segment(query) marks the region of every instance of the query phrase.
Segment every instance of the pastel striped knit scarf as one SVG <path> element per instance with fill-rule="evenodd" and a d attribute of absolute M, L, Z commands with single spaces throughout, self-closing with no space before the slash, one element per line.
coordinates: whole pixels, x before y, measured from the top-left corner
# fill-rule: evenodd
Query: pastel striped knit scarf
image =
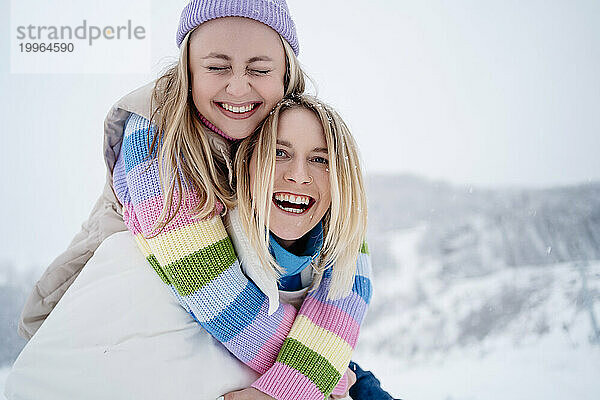
<path fill-rule="evenodd" d="M 219 216 L 204 220 L 192 219 L 190 211 L 199 202 L 193 192 L 184 193 L 189 201 L 159 235 L 147 239 L 163 205 L 156 157 L 149 160 L 146 137 L 149 121 L 133 113 L 127 122 L 122 146 L 113 174 L 114 189 L 123 207 L 124 220 L 146 258 L 164 282 L 171 288 L 183 307 L 214 337 L 221 342 L 239 359 L 262 375 L 252 386 L 277 399 L 325 399 L 332 393 L 343 393 L 346 388 L 346 370 L 358 337 L 360 326 L 371 298 L 370 261 L 365 245 L 358 257 L 353 291 L 346 297 L 338 300 L 326 300 L 331 281 L 331 271 L 327 269 L 318 288 L 308 294 L 299 311 L 289 304 L 280 304 L 277 310 L 269 316 L 267 298 L 242 272 L 230 239 Z"/>

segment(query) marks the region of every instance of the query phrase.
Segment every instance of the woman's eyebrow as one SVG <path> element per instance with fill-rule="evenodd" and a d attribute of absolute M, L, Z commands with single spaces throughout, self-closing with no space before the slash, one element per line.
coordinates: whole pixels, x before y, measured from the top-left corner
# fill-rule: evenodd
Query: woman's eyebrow
<path fill-rule="evenodd" d="M 225 54 L 219 53 L 210 53 L 206 56 L 202 57 L 202 59 L 216 58 L 228 61 L 231 61 L 231 57 Z M 247 60 L 248 65 L 249 64 L 255 62 L 266 61 L 268 62 L 273 61 L 270 57 L 266 56 L 256 56 Z"/>
<path fill-rule="evenodd" d="M 290 142 L 283 140 L 277 139 L 276 142 L 276 144 L 284 146 L 289 147 L 291 148 L 292 146 Z"/>
<path fill-rule="evenodd" d="M 206 59 L 213 58 L 222 59 L 228 61 L 232 60 L 231 59 L 230 57 L 224 54 L 218 53 L 210 53 L 207 56 L 203 57 L 202 58 L 202 59 Z"/>
<path fill-rule="evenodd" d="M 270 57 L 266 56 L 256 56 L 247 60 L 247 63 L 251 63 L 261 61 L 273 61 Z"/>
<path fill-rule="evenodd" d="M 285 140 L 277 139 L 276 142 L 276 144 L 284 146 L 291 148 L 293 147 L 291 143 Z M 328 154 L 328 148 L 326 147 L 316 147 L 312 149 L 312 152 L 316 152 Z"/>

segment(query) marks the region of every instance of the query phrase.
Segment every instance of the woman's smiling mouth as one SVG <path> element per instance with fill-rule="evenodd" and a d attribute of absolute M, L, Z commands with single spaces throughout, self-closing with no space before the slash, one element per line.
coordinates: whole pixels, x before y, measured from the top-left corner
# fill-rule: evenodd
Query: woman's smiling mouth
<path fill-rule="evenodd" d="M 219 102 L 215 101 L 214 103 L 221 112 L 226 116 L 230 118 L 237 119 L 244 119 L 248 118 L 253 115 L 263 102 L 251 102 L 240 104 L 235 104 L 224 102 Z"/>
<path fill-rule="evenodd" d="M 310 196 L 294 194 L 286 192 L 278 192 L 273 194 L 273 202 L 277 207 L 285 212 L 297 215 L 300 215 L 305 213 L 315 204 L 315 200 Z"/>

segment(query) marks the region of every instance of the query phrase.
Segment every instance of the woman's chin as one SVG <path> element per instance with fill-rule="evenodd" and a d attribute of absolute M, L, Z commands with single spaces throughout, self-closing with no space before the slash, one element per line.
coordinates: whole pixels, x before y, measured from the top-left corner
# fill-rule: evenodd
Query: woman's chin
<path fill-rule="evenodd" d="M 259 124 L 262 119 L 257 119 L 253 117 L 246 120 L 234 120 L 226 117 L 220 116 L 215 124 L 218 128 L 231 138 L 238 140 L 244 139 L 250 136 L 254 131 Z"/>
<path fill-rule="evenodd" d="M 245 139 L 251 135 L 253 131 L 253 129 L 247 127 L 243 127 L 241 128 L 232 124 L 229 124 L 234 126 L 226 126 L 225 128 L 221 128 L 221 129 L 225 134 L 234 139 L 239 140 Z"/>
<path fill-rule="evenodd" d="M 277 238 L 288 241 L 294 241 L 299 239 L 303 236 L 302 235 L 286 233 L 281 234 L 277 234 L 277 233 L 272 231 L 272 232 Z"/>
<path fill-rule="evenodd" d="M 291 241 L 295 241 L 301 238 L 306 232 L 303 233 L 298 231 L 291 231 L 288 229 L 280 229 L 274 228 L 271 225 L 270 229 L 272 234 L 276 236 L 277 238 L 287 242 Z"/>

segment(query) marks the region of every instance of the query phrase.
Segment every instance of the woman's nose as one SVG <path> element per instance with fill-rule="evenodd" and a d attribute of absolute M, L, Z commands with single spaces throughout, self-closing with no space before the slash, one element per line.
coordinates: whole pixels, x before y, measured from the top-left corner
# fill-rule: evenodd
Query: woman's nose
<path fill-rule="evenodd" d="M 309 173 L 304 163 L 295 163 L 292 167 L 288 169 L 284 175 L 284 177 L 286 180 L 300 184 L 307 184 L 312 182 L 312 178 Z"/>
<path fill-rule="evenodd" d="M 252 90 L 249 83 L 247 77 L 243 76 L 232 76 L 228 83 L 226 90 L 227 93 L 235 97 L 242 97 L 248 94 Z"/>

